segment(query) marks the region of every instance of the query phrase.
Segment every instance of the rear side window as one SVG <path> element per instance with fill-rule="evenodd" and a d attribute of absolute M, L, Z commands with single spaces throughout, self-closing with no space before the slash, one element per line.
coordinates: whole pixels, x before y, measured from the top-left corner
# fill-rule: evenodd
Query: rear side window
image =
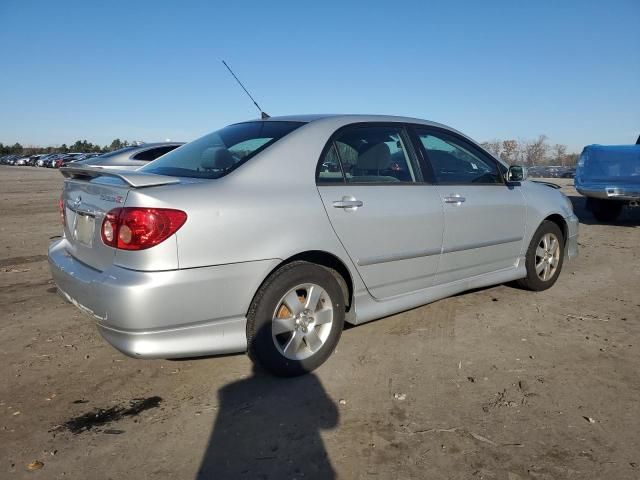
<path fill-rule="evenodd" d="M 232 125 L 207 135 L 184 145 L 172 151 L 143 167 L 140 171 L 164 175 L 215 179 L 223 176 L 301 126 L 302 122 L 260 121 Z"/>
<path fill-rule="evenodd" d="M 504 184 L 502 176 L 495 161 L 465 142 L 443 132 L 417 129 L 417 135 L 426 152 L 428 160 L 431 165 L 437 182 L 443 184 Z"/>
<path fill-rule="evenodd" d="M 340 163 L 340 160 L 337 151 L 336 144 L 333 142 L 324 156 L 319 166 L 318 183 L 323 183 L 327 184 L 332 183 L 344 183 L 344 177 Z"/>
<path fill-rule="evenodd" d="M 138 153 L 131 158 L 136 160 L 149 161 L 154 160 L 163 155 L 177 148 L 180 145 L 172 145 L 168 146 L 161 146 L 148 149 Z"/>
<path fill-rule="evenodd" d="M 318 168 L 317 183 L 321 184 L 344 183 L 364 184 L 377 183 L 407 183 L 422 182 L 422 177 L 418 167 L 411 154 L 407 149 L 408 142 L 403 126 L 355 126 L 341 132 L 332 142 L 321 159 Z"/>

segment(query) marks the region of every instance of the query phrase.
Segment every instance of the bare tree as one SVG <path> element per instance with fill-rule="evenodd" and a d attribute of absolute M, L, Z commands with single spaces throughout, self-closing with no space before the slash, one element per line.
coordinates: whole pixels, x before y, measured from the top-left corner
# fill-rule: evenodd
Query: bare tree
<path fill-rule="evenodd" d="M 569 166 L 575 166 L 578 162 L 580 155 L 576 153 L 570 153 L 565 156 L 566 165 Z"/>
<path fill-rule="evenodd" d="M 524 151 L 525 155 L 525 163 L 532 166 L 544 164 L 547 154 L 548 150 L 548 146 L 546 143 L 547 135 L 539 135 L 537 139 L 526 143 Z"/>
<path fill-rule="evenodd" d="M 565 166 L 567 154 L 567 146 L 562 144 L 555 144 L 552 148 L 554 163 L 559 164 Z"/>
<path fill-rule="evenodd" d="M 504 140 L 502 143 L 502 149 L 501 158 L 505 161 L 511 164 L 517 163 L 518 146 L 518 142 L 515 140 Z"/>
<path fill-rule="evenodd" d="M 540 135 L 535 139 L 531 140 L 527 139 L 521 139 L 495 140 L 487 141 L 481 144 L 486 150 L 499 157 L 504 161 L 510 164 L 520 164 L 532 166 L 539 165 L 543 165 L 552 161 L 563 166 L 571 166 L 576 164 L 579 155 L 574 153 L 568 153 L 568 149 L 566 145 L 562 144 L 548 145 L 546 135 Z"/>
<path fill-rule="evenodd" d="M 496 157 L 500 157 L 501 155 L 501 142 L 498 140 L 494 140 L 482 143 L 481 146 L 486 150 Z"/>

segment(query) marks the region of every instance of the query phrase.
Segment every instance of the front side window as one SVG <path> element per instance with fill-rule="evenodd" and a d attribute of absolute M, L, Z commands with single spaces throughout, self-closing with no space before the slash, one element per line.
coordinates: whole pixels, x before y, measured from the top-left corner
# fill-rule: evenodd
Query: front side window
<path fill-rule="evenodd" d="M 231 125 L 186 144 L 164 155 L 141 168 L 140 171 L 164 175 L 213 179 L 220 178 L 304 124 L 300 122 L 268 121 L 257 121 Z"/>
<path fill-rule="evenodd" d="M 451 135 L 442 132 L 418 130 L 417 134 L 426 152 L 429 161 L 432 167 L 437 182 L 443 184 L 504 184 L 502 177 L 495 162 L 464 142 Z"/>
<path fill-rule="evenodd" d="M 333 140 L 320 162 L 318 169 L 318 183 L 324 184 L 339 183 L 354 183 L 358 184 L 379 183 L 406 183 L 421 182 L 422 178 L 418 167 L 407 149 L 407 143 L 403 126 L 357 126 L 343 131 Z"/>

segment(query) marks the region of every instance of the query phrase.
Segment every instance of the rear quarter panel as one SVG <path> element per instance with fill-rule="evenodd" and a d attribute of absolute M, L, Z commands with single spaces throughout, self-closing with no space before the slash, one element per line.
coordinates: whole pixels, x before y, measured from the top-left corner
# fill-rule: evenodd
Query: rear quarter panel
<path fill-rule="evenodd" d="M 324 133 L 304 132 L 310 126 L 304 126 L 224 177 L 216 180 L 195 181 L 184 184 L 133 190 L 127 199 L 127 206 L 150 206 L 181 209 L 188 213 L 188 220 L 176 234 L 178 250 L 178 264 L 180 269 L 272 259 L 284 260 L 305 251 L 323 251 L 338 257 L 351 272 L 355 289 L 362 288 L 355 269 L 331 226 L 315 183 L 315 167 L 328 137 L 334 128 L 329 126 Z"/>

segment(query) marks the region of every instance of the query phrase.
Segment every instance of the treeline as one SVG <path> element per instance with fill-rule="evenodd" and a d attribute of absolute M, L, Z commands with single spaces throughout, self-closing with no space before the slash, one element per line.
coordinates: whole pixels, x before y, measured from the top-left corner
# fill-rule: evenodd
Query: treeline
<path fill-rule="evenodd" d="M 84 140 L 79 140 L 70 145 L 63 144 L 59 146 L 50 146 L 46 147 L 32 146 L 24 146 L 19 143 L 12 145 L 5 145 L 0 142 L 0 156 L 12 154 L 17 155 L 30 155 L 50 153 L 66 153 L 70 152 L 91 153 L 104 153 L 116 150 L 131 145 L 142 143 L 135 141 L 131 142 L 126 140 L 115 139 L 108 145 L 101 146 Z"/>
<path fill-rule="evenodd" d="M 540 135 L 536 139 L 530 140 L 494 140 L 485 142 L 481 144 L 488 151 L 510 164 L 520 164 L 529 166 L 548 165 L 573 166 L 578 162 L 579 154 L 575 153 L 568 153 L 566 145 L 560 144 L 548 145 L 546 135 Z"/>

